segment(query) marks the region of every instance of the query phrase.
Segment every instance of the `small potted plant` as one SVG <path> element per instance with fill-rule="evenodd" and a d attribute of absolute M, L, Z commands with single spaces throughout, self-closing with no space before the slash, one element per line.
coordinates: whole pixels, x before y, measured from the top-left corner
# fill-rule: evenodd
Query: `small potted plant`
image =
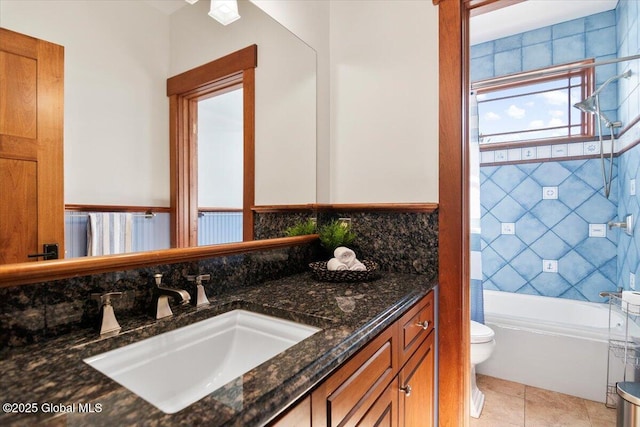
<path fill-rule="evenodd" d="M 349 224 L 337 220 L 335 220 L 320 227 L 318 231 L 320 240 L 322 247 L 326 249 L 333 257 L 333 253 L 336 248 L 342 246 L 348 246 L 352 244 L 356 237 L 356 234 L 351 229 Z"/>
<path fill-rule="evenodd" d="M 293 226 L 287 228 L 284 233 L 286 237 L 291 237 L 304 235 L 315 234 L 316 232 L 316 222 L 314 218 L 309 218 L 308 220 L 294 224 Z"/>

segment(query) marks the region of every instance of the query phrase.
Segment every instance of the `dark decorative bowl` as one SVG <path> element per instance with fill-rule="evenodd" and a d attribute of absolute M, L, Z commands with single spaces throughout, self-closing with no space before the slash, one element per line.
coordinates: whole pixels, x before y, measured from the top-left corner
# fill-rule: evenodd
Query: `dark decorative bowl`
<path fill-rule="evenodd" d="M 365 265 L 367 271 L 337 270 L 335 271 L 327 269 L 327 261 L 313 262 L 309 264 L 315 279 L 320 281 L 337 282 L 350 282 L 369 281 L 374 280 L 380 277 L 380 272 L 377 263 L 367 260 L 360 261 Z"/>

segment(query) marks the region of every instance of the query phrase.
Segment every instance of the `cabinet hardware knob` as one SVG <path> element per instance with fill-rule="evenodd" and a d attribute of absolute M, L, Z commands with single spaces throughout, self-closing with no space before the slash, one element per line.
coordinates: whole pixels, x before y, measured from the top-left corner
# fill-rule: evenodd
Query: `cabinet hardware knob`
<path fill-rule="evenodd" d="M 426 320 L 422 322 L 417 322 L 416 325 L 417 326 L 421 327 L 424 331 L 425 330 L 429 328 L 429 321 Z"/>
<path fill-rule="evenodd" d="M 400 387 L 400 392 L 401 390 L 404 394 L 405 392 L 406 397 L 409 397 L 411 394 L 412 389 L 410 385 L 408 383 L 406 386 L 402 387 Z"/>

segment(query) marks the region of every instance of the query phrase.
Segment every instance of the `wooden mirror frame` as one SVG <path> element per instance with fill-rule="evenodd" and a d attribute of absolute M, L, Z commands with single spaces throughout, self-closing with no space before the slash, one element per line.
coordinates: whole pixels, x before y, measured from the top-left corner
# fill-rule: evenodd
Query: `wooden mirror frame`
<path fill-rule="evenodd" d="M 170 186 L 171 226 L 171 246 L 177 248 L 198 246 L 198 165 L 196 137 L 192 131 L 197 123 L 197 101 L 206 95 L 241 85 L 243 90 L 243 241 L 253 241 L 253 229 L 254 223 L 252 209 L 255 197 L 255 69 L 257 65 L 257 46 L 255 44 L 170 78 L 167 81 L 167 94 L 170 100 Z"/>
<path fill-rule="evenodd" d="M 246 183 L 243 198 L 243 239 L 248 240 L 253 239 L 253 217 L 255 162 L 254 145 L 255 129 L 255 68 L 257 64 L 257 46 L 253 45 L 173 78 L 167 80 L 167 92 L 170 97 L 170 113 L 175 120 L 171 120 L 171 192 L 172 198 L 171 205 L 175 212 L 172 223 L 172 236 L 183 236 L 182 246 L 191 239 L 189 220 L 193 208 L 190 187 L 190 163 L 194 158 L 188 148 L 180 148 L 175 137 L 179 128 L 183 131 L 184 121 L 178 121 L 177 103 L 180 94 L 188 94 L 190 88 L 198 87 L 200 91 L 210 88 L 209 84 L 218 84 L 227 78 L 236 79 L 241 75 L 244 92 L 244 178 Z M 317 239 L 317 235 L 304 236 L 195 247 L 179 247 L 171 249 L 122 254 L 40 262 L 0 265 L 0 287 L 6 287 L 57 280 L 68 278 L 157 265 L 193 261 L 214 257 L 287 247 L 309 243 Z M 174 186 L 187 187 L 185 192 L 176 191 Z M 173 231 L 173 227 L 183 229 L 180 233 Z M 194 214 L 197 221 L 197 201 Z"/>

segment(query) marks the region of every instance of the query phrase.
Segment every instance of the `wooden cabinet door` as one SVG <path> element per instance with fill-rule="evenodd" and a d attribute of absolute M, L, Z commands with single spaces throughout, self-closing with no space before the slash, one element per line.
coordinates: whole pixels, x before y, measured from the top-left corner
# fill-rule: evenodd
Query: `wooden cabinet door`
<path fill-rule="evenodd" d="M 64 254 L 63 145 L 63 88 L 64 54 L 63 47 L 4 29 L 0 28 L 0 265 L 34 260 L 26 255 L 42 252 L 44 243 L 58 243 L 60 255 Z"/>
<path fill-rule="evenodd" d="M 291 409 L 290 409 L 283 415 L 274 422 L 269 425 L 272 427 L 311 427 L 311 399 L 309 395 L 307 397 Z"/>
<path fill-rule="evenodd" d="M 421 344 L 399 373 L 399 403 L 400 425 L 406 427 L 429 427 L 433 425 L 434 387 L 434 333 L 431 333 Z"/>
<path fill-rule="evenodd" d="M 312 425 L 317 426 L 355 426 L 360 425 L 361 421 L 394 378 L 397 372 L 397 352 L 395 342 L 395 327 L 389 327 L 357 353 L 318 387 L 312 394 Z"/>
<path fill-rule="evenodd" d="M 357 424 L 360 427 L 394 427 L 398 426 L 398 390 L 397 381 L 393 381 L 385 390 L 364 416 Z"/>

